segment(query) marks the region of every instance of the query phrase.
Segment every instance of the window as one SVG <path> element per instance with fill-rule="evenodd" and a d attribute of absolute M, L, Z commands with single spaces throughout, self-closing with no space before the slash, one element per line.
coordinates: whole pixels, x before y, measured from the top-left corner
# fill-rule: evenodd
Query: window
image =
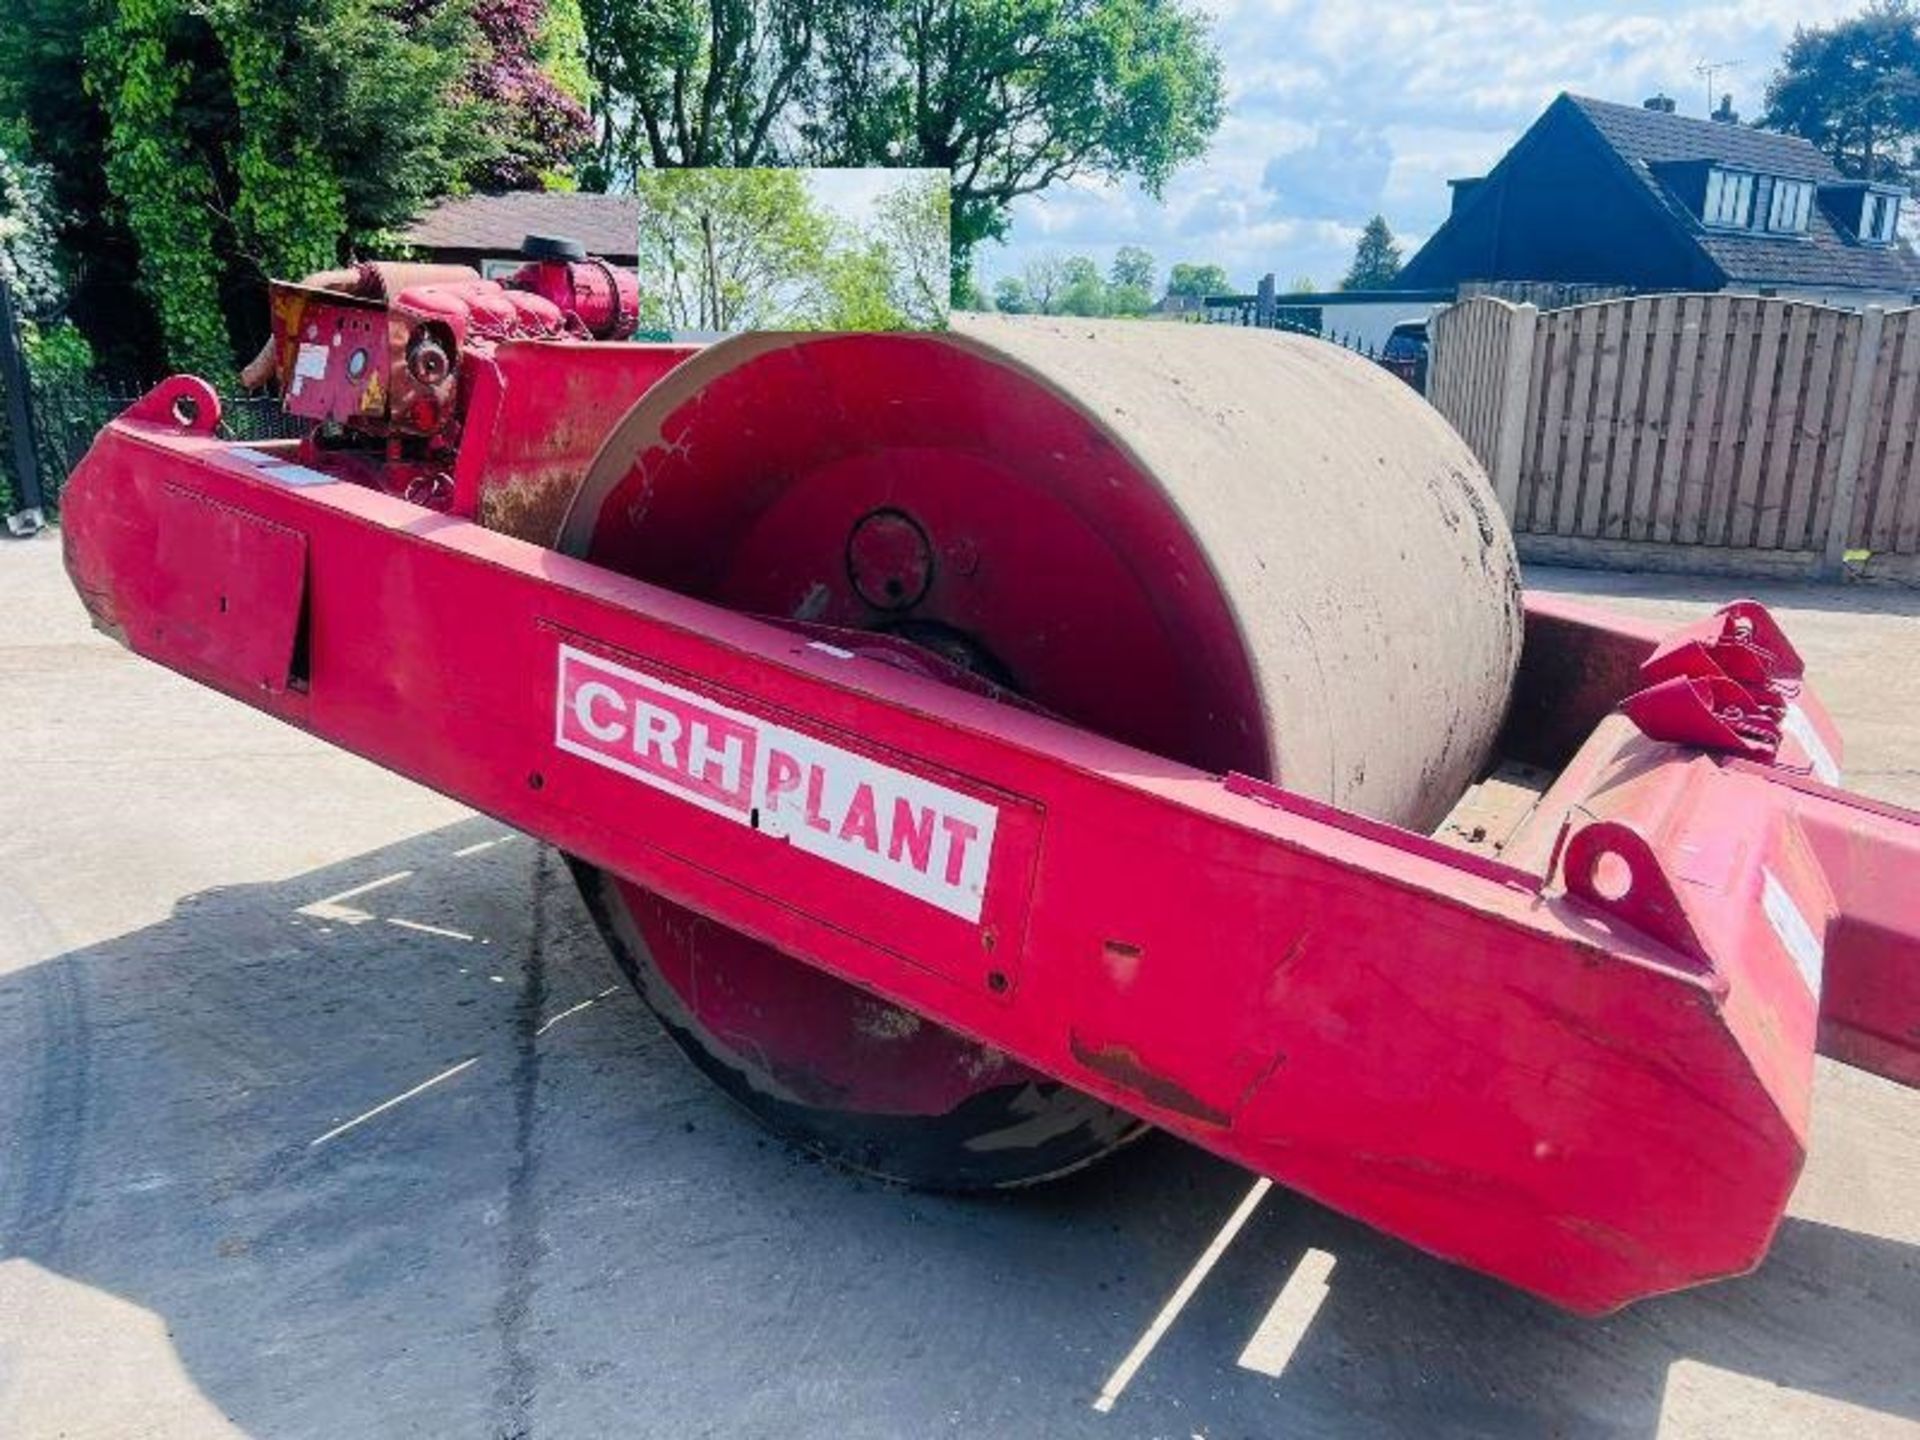
<path fill-rule="evenodd" d="M 1862 240 L 1880 243 L 1892 243 L 1897 232 L 1900 201 L 1897 195 L 1880 192 L 1869 192 L 1864 199 L 1859 235 Z"/>
<path fill-rule="evenodd" d="M 1709 172 L 1702 218 L 1707 225 L 1724 227 L 1747 228 L 1751 223 L 1754 181 L 1754 175 L 1717 169 Z"/>
<path fill-rule="evenodd" d="M 1798 234 L 1807 232 L 1809 226 L 1814 187 L 1809 181 L 1776 180 L 1773 185 L 1767 224 L 1768 229 L 1775 232 Z"/>

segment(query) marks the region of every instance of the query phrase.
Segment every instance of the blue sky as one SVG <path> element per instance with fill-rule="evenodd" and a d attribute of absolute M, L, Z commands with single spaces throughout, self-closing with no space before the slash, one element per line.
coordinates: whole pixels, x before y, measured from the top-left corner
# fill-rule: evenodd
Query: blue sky
<path fill-rule="evenodd" d="M 1176 260 L 1222 263 L 1236 284 L 1249 287 L 1269 269 L 1285 284 L 1304 275 L 1329 288 L 1344 272 L 1360 228 L 1375 211 L 1385 214 L 1409 255 L 1446 215 L 1449 177 L 1484 173 L 1560 90 L 1633 103 L 1664 89 L 1687 115 L 1705 114 L 1706 91 L 1694 68 L 1702 61 L 1740 61 L 1718 83 L 1750 117 L 1796 23 L 1820 24 L 1861 9 L 1865 0 L 1746 0 L 1742 3 L 1588 3 L 1572 0 L 1202 0 L 1216 19 L 1230 110 L 1208 156 L 1178 174 L 1158 205 L 1134 186 L 1075 182 L 1017 202 L 1008 243 L 982 247 L 977 268 L 988 286 L 1041 254 L 1090 254 L 1105 266 L 1120 243 L 1144 244 L 1164 268 Z"/>
<path fill-rule="evenodd" d="M 939 172 L 931 170 L 904 168 L 846 168 L 842 169 L 812 169 L 807 172 L 809 185 L 817 201 L 856 230 L 865 231 L 873 224 L 879 199 L 893 190 Z"/>

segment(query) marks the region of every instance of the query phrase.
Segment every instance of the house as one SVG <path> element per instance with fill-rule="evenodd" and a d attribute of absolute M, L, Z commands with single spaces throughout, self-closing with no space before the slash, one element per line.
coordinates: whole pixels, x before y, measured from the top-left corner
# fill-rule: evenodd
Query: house
<path fill-rule="evenodd" d="M 637 261 L 640 203 L 636 197 L 572 192 L 513 192 L 494 195 L 474 195 L 440 202 L 403 233 L 403 239 L 430 260 L 470 265 L 489 277 L 519 268 L 521 243 L 529 235 L 558 236 L 578 241 L 591 254 L 628 267 Z"/>
<path fill-rule="evenodd" d="M 1401 271 L 1400 286 L 1426 288 L 1506 282 L 1615 286 L 1638 291 L 1720 291 L 1785 296 L 1845 306 L 1912 304 L 1920 294 L 1920 262 L 1897 234 L 1905 190 L 1846 178 L 1807 140 L 1742 127 L 1726 105 L 1712 121 L 1679 117 L 1670 99 L 1655 97 L 1638 108 L 1562 94 L 1485 177 L 1454 180 L 1451 215 Z"/>
<path fill-rule="evenodd" d="M 1455 287 L 1418 290 L 1396 286 L 1392 289 L 1321 292 L 1279 292 L 1271 272 L 1260 281 L 1257 293 L 1208 296 L 1204 302 L 1206 318 L 1211 322 L 1270 327 L 1302 333 L 1317 334 L 1368 354 L 1381 352 L 1397 325 L 1425 320 L 1456 299 Z"/>

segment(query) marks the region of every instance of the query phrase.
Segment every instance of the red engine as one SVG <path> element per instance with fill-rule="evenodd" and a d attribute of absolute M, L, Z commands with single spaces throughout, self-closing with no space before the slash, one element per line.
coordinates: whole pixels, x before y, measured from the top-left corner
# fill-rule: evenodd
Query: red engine
<path fill-rule="evenodd" d="M 443 504 L 465 409 L 464 356 L 489 353 L 499 341 L 526 339 L 597 341 L 627 339 L 638 325 L 639 300 L 636 276 L 563 240 L 529 236 L 522 249 L 528 262 L 503 280 L 485 279 L 465 266 L 373 262 L 271 286 L 272 340 L 246 376 L 252 384 L 278 377 L 287 414 L 318 422 L 303 444 L 310 457 L 324 449 L 330 469 L 352 468 L 355 452 L 365 456 L 365 481 L 427 505 Z"/>

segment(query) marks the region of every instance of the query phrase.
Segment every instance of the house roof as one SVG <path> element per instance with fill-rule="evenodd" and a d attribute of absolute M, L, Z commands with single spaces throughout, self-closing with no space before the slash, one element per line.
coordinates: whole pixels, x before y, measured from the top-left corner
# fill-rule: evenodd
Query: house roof
<path fill-rule="evenodd" d="M 524 238 L 531 233 L 577 239 L 591 254 L 631 261 L 637 251 L 640 205 L 638 197 L 570 192 L 532 192 L 468 196 L 441 202 L 420 218 L 402 236 L 408 244 L 433 251 L 464 251 L 510 254 L 518 251 Z"/>
<path fill-rule="evenodd" d="M 1583 97 L 1565 96 L 1562 100 L 1583 115 L 1673 222 L 1684 228 L 1732 282 L 1746 284 L 1905 290 L 1920 288 L 1920 261 L 1902 242 L 1891 246 L 1865 245 L 1838 226 L 1819 204 L 1814 205 L 1807 236 L 1778 236 L 1756 231 L 1726 231 L 1708 228 L 1663 185 L 1653 166 L 1677 162 L 1708 161 L 1752 172 L 1825 185 L 1842 183 L 1844 176 L 1806 139 L 1762 131 L 1732 123 L 1696 119 Z"/>

